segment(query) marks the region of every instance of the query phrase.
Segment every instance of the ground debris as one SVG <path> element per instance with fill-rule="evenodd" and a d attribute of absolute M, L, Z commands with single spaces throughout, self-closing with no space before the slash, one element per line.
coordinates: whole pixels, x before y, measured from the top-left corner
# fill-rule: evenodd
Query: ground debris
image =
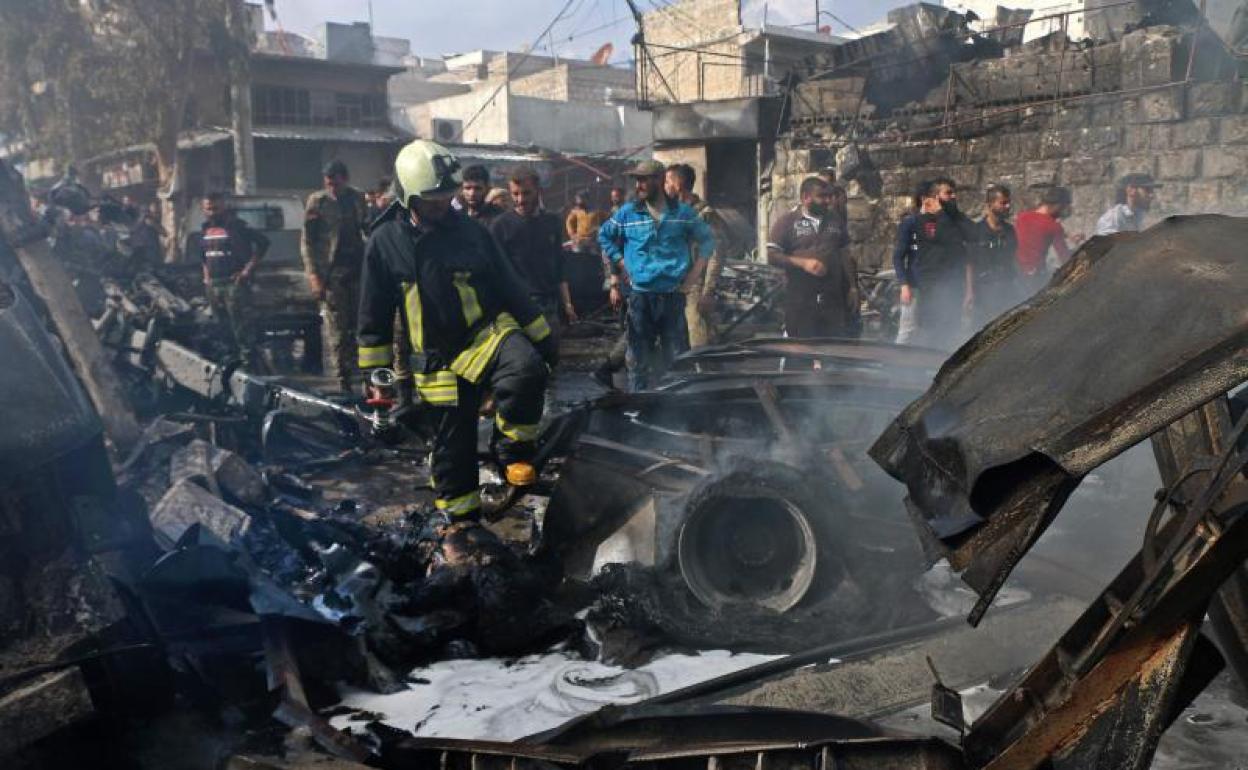
<path fill-rule="evenodd" d="M 184 537 L 191 527 L 199 525 L 227 543 L 236 543 L 247 533 L 251 523 L 250 517 L 243 511 L 231 505 L 188 478 L 175 483 L 161 499 L 151 513 L 150 518 L 158 543 L 167 548 L 171 548 Z"/>
<path fill-rule="evenodd" d="M 264 505 L 268 498 L 267 486 L 261 473 L 236 453 L 213 445 L 201 439 L 196 439 L 173 454 L 170 459 L 169 476 L 171 484 L 175 485 L 184 480 L 192 480 L 223 497 L 248 505 L 259 506 Z"/>

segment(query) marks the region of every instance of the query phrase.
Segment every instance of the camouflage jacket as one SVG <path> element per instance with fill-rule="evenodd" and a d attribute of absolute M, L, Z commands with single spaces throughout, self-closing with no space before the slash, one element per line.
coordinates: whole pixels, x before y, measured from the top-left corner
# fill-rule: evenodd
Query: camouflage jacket
<path fill-rule="evenodd" d="M 327 190 L 318 190 L 307 198 L 301 241 L 301 255 L 306 273 L 325 278 L 332 268 L 358 269 L 362 262 L 368 219 L 364 196 L 354 188 L 347 186 L 340 191 L 339 198 L 345 198 L 351 201 L 350 209 L 354 212 L 354 223 L 350 230 L 353 235 L 357 234 L 353 243 L 340 243 L 343 214 L 339 199 L 332 197 Z"/>
<path fill-rule="evenodd" d="M 723 265 L 722 251 L 727 245 L 727 228 L 722 218 L 708 203 L 695 194 L 690 204 L 698 216 L 711 227 L 715 239 L 716 247 L 708 259 L 703 278 L 701 295 L 706 296 L 714 295 Z"/>

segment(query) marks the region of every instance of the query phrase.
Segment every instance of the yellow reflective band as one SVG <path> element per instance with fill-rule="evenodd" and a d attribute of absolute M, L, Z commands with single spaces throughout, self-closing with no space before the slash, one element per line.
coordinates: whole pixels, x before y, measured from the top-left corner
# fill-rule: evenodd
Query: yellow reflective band
<path fill-rule="evenodd" d="M 414 374 L 415 385 L 422 401 L 431 405 L 444 406 L 453 406 L 458 404 L 458 393 L 457 378 L 454 372 L 447 370 L 441 370 L 426 374 Z"/>
<path fill-rule="evenodd" d="M 543 315 L 538 315 L 534 320 L 524 327 L 523 331 L 530 340 L 534 342 L 540 342 L 549 336 L 552 332 L 551 327 Z"/>
<path fill-rule="evenodd" d="M 460 517 L 468 515 L 478 510 L 481 506 L 481 495 L 478 489 L 464 495 L 449 499 L 443 499 L 439 498 L 435 500 L 435 507 L 452 517 Z"/>
<path fill-rule="evenodd" d="M 383 346 L 378 346 L 366 347 L 362 346 L 358 348 L 358 366 L 361 368 L 372 368 L 388 366 L 392 361 L 392 348 L 388 345 Z"/>
<path fill-rule="evenodd" d="M 482 318 L 483 314 L 476 291 L 469 283 L 471 272 L 455 272 L 453 278 L 453 282 L 459 296 L 465 320 L 466 326 L 470 329 Z"/>
<path fill-rule="evenodd" d="M 419 352 L 424 352 L 423 322 L 422 305 L 418 285 L 414 283 L 401 283 L 404 296 L 405 307 L 410 336 L 414 351 Z"/>
<path fill-rule="evenodd" d="M 520 326 L 509 313 L 502 312 L 494 321 L 479 332 L 471 345 L 464 350 L 451 362 L 450 370 L 474 384 L 479 381 L 503 340 L 512 332 L 520 330 Z"/>
<path fill-rule="evenodd" d="M 501 413 L 496 413 L 496 424 L 500 432 L 505 436 L 513 441 L 526 442 L 531 442 L 536 440 L 539 435 L 539 424 L 524 424 L 512 423 L 506 420 Z"/>

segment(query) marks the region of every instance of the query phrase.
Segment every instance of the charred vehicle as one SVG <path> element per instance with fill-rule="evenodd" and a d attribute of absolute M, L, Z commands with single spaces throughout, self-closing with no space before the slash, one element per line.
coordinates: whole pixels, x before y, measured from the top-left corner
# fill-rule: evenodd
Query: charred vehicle
<path fill-rule="evenodd" d="M 747 641 L 752 632 L 740 624 L 725 632 L 718 622 L 702 622 L 730 612 L 754 612 L 774 620 L 782 612 L 795 627 L 814 613 L 834 611 L 867 626 L 886 627 L 923 617 L 893 605 L 883 612 L 872 596 L 914 577 L 919 555 L 903 517 L 891 514 L 891 482 L 867 461 L 866 448 L 902 406 L 922 392 L 943 357 L 939 352 L 841 340 L 754 339 L 744 343 L 704 349 L 680 359 L 666 386 L 652 392 L 612 395 L 566 417 L 559 475 L 543 524 L 543 550 L 558 557 L 568 575 L 610 581 L 614 564 L 653 567 L 669 601 L 655 601 L 674 613 L 665 631 L 688 643 Z M 775 646 L 779 632 L 755 640 L 754 645 Z"/>

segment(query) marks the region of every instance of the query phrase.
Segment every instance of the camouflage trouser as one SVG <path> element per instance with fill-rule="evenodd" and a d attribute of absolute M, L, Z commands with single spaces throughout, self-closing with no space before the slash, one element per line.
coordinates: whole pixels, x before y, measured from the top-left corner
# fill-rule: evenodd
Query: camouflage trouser
<path fill-rule="evenodd" d="M 213 315 L 221 326 L 233 353 L 239 357 L 246 369 L 253 365 L 254 337 L 250 314 L 251 308 L 250 288 L 246 285 L 238 286 L 225 278 L 223 283 L 215 283 L 208 291 L 208 298 Z"/>
<path fill-rule="evenodd" d="M 325 324 L 324 333 L 330 355 L 331 366 L 336 376 L 344 383 L 352 381 L 357 365 L 357 353 L 356 334 L 360 288 L 360 276 L 358 271 L 347 271 L 331 270 L 325 282 L 325 293 L 323 307 Z"/>
<path fill-rule="evenodd" d="M 695 293 L 686 296 L 685 313 L 688 328 L 690 349 L 696 349 L 710 345 L 715 342 L 716 330 L 713 314 L 704 314 L 698 304 L 699 296 Z"/>

